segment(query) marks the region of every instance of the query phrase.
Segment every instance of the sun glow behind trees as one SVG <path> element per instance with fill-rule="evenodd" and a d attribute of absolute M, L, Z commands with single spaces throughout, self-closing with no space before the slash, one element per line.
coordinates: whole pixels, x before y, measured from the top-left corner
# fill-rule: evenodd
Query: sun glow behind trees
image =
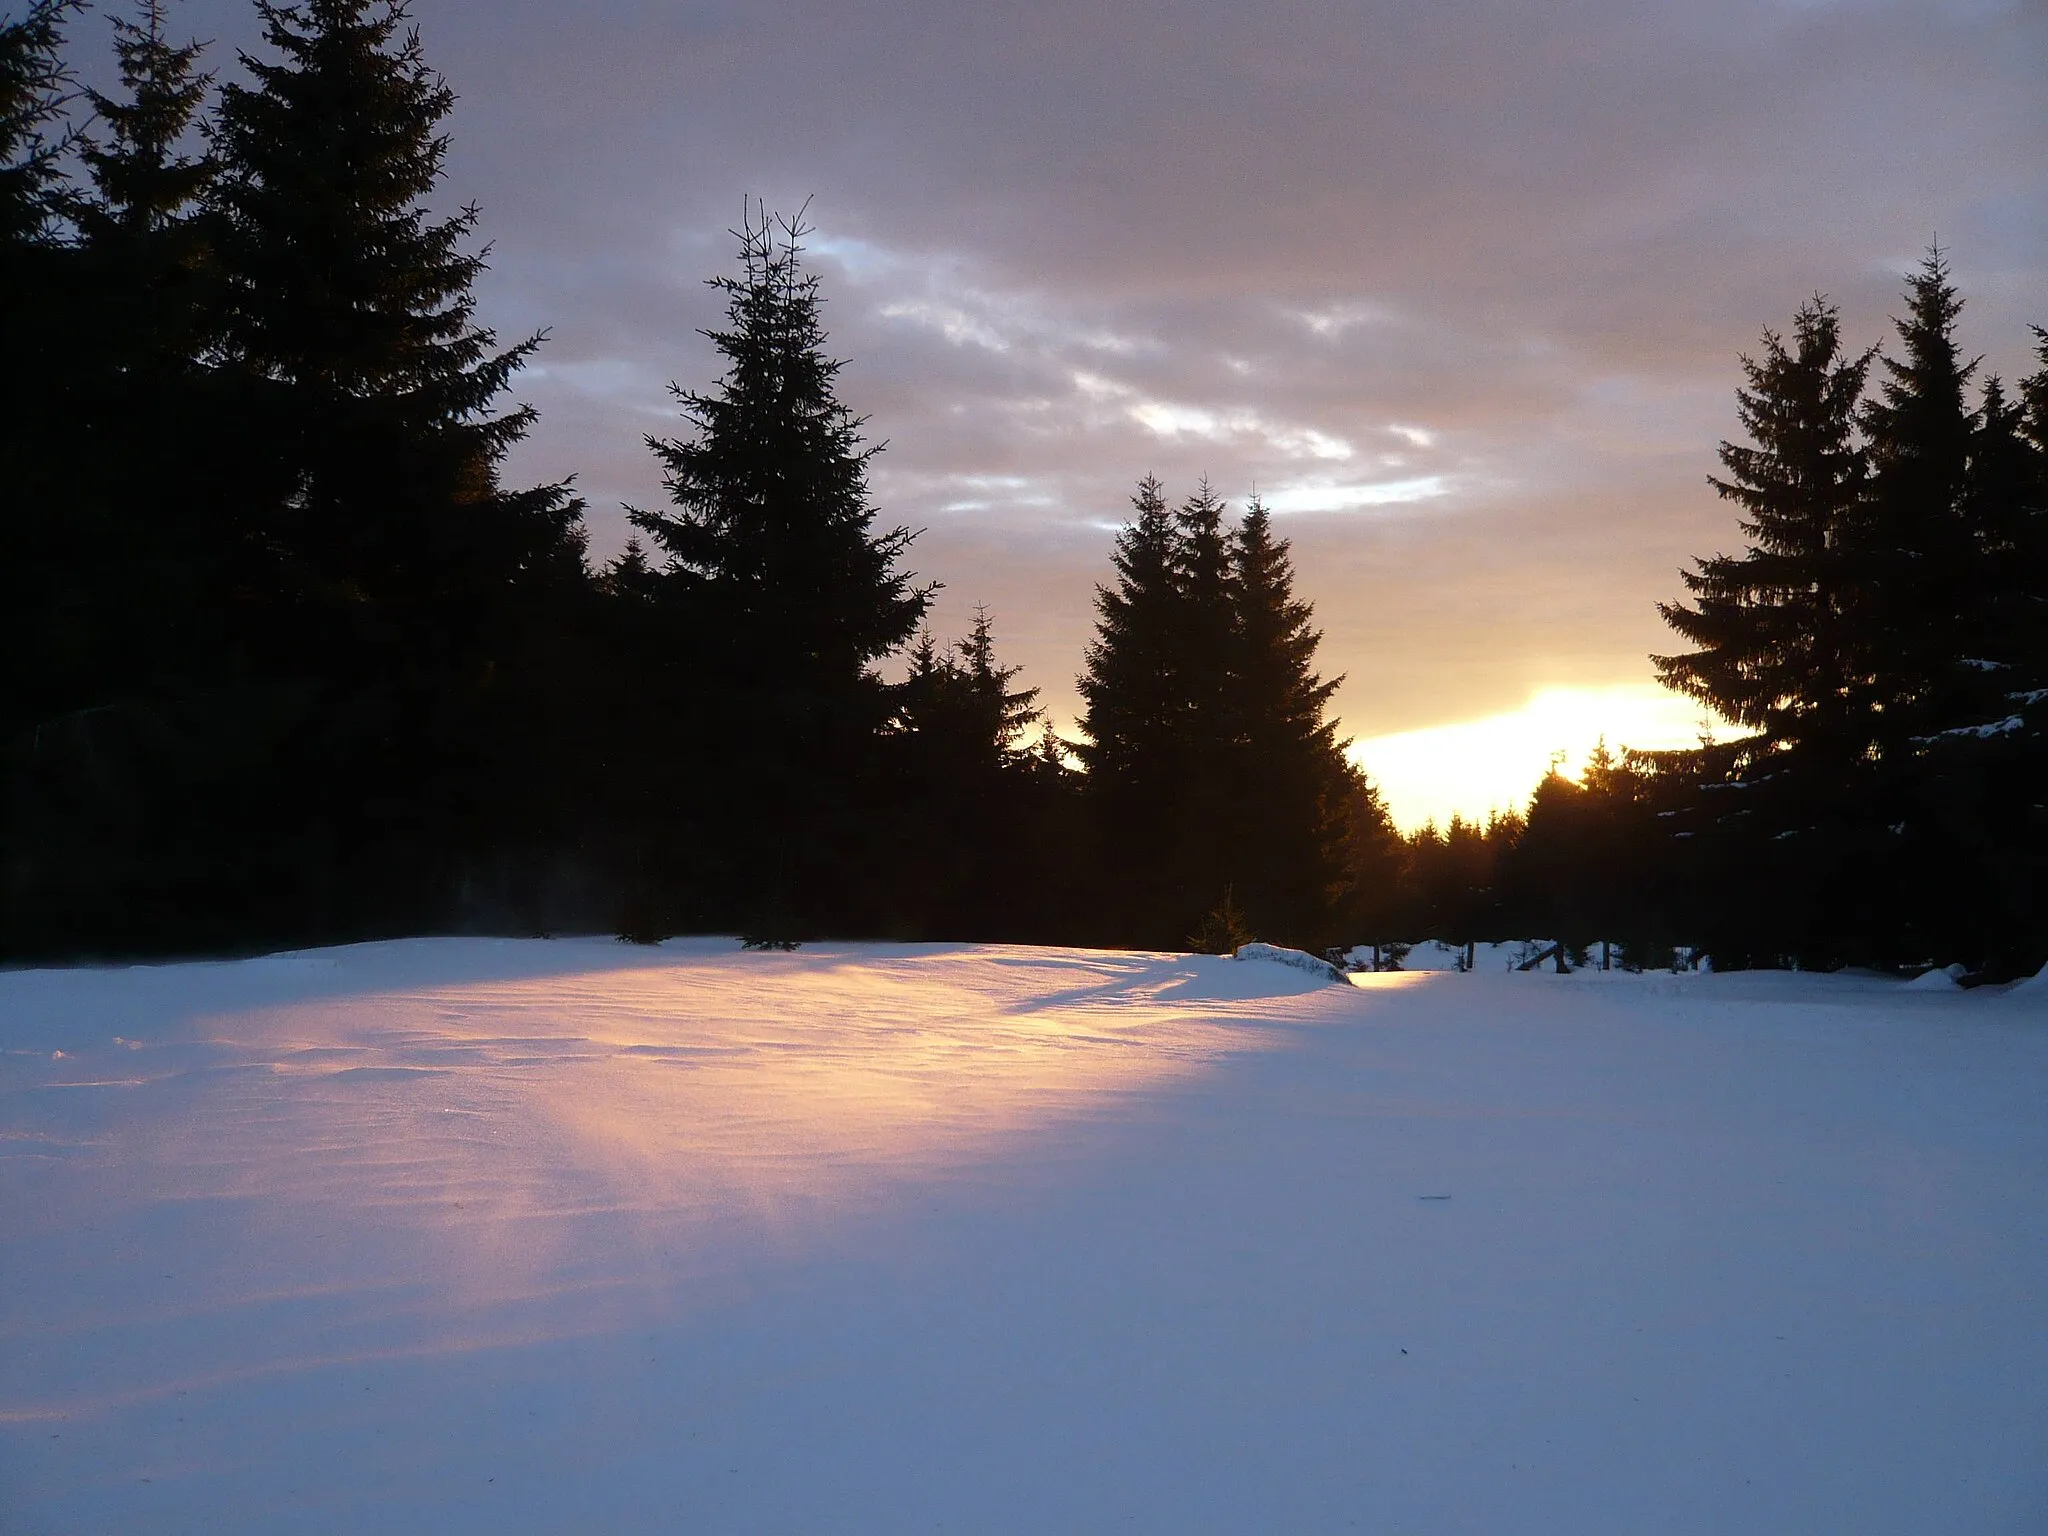
<path fill-rule="evenodd" d="M 1604 738 L 1610 749 L 1657 750 L 1696 746 L 1705 732 L 1724 738 L 1729 729 L 1695 704 L 1652 684 L 1546 687 L 1537 691 L 1518 709 L 1476 719 L 1360 740 L 1349 753 L 1380 789 L 1395 823 L 1408 832 L 1430 821 L 1445 825 L 1453 814 L 1482 823 L 1491 811 L 1525 811 L 1530 792 L 1561 752 L 1561 770 L 1574 777 L 1597 742 Z"/>

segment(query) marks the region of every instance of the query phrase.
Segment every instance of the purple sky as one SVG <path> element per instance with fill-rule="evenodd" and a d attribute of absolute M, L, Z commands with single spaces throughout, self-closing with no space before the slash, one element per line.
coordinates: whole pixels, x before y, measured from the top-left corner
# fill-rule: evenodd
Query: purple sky
<path fill-rule="evenodd" d="M 743 195 L 790 209 L 808 197 L 845 397 L 889 444 L 873 481 L 885 520 L 925 528 L 912 563 L 944 584 L 935 627 L 957 634 L 977 600 L 994 609 L 1000 646 L 1067 716 L 1092 596 L 1133 481 L 1155 471 L 1178 496 L 1204 473 L 1235 502 L 1256 485 L 1279 509 L 1321 624 L 1346 732 L 1368 737 L 1512 710 L 1538 688 L 1644 682 L 1681 561 L 1736 542 L 1731 512 L 1704 486 L 1717 439 L 1732 433 L 1736 356 L 1817 288 L 1839 300 L 1853 342 L 1878 341 L 1906 270 L 1938 233 L 1967 297 L 1965 340 L 2008 376 L 2029 368 L 2028 322 L 2048 324 L 2048 5 L 1804 0 L 1300 3 L 679 3 L 675 0 L 419 0 L 427 54 L 459 93 L 446 205 L 476 198 L 495 249 L 482 315 L 508 335 L 546 325 L 554 338 L 518 390 L 543 416 L 513 469 L 528 478 L 578 473 L 600 551 L 623 539 L 618 503 L 660 497 L 641 433 L 672 431 L 665 384 L 708 385 L 716 360 L 695 330 L 717 314 L 703 277 L 728 268 Z M 230 49 L 255 33 L 237 0 L 189 0 L 173 21 Z"/>

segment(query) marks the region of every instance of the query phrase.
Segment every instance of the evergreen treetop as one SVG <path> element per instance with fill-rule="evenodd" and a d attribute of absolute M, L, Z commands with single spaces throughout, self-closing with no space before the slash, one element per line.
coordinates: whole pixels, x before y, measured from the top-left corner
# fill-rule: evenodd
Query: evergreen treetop
<path fill-rule="evenodd" d="M 421 202 L 441 180 L 448 142 L 439 127 L 455 97 L 428 65 L 401 0 L 257 0 L 274 61 L 241 56 L 252 83 L 225 86 L 213 135 L 220 173 L 214 187 L 224 362 L 253 385 L 249 407 L 276 448 L 280 496 L 265 534 L 322 602 L 441 612 L 460 626 L 461 594 L 493 599 L 536 574 L 554 580 L 581 571 L 580 505 L 561 484 L 508 493 L 497 485 L 496 465 L 535 420 L 530 407 L 490 412 L 541 336 L 500 350 L 493 332 L 474 323 L 474 286 L 485 256 L 463 249 L 480 217 L 475 206 L 436 220 Z"/>
<path fill-rule="evenodd" d="M 726 325 L 704 333 L 725 360 L 727 370 L 710 393 L 671 388 L 694 435 L 678 440 L 646 439 L 662 467 L 674 510 L 630 512 L 633 523 L 667 554 L 670 573 L 707 605 L 709 643 L 723 646 L 737 674 L 804 688 L 838 690 L 869 680 L 872 663 L 902 645 L 917 629 L 934 587 L 917 587 L 898 563 L 915 536 L 905 527 L 876 533 L 866 465 L 882 445 L 863 445 L 862 420 L 839 401 L 834 387 L 844 364 L 826 355 L 818 277 L 802 267 L 802 219 L 777 220 L 763 210 L 732 233 L 740 243 L 741 273 L 707 280 L 727 297 Z"/>
<path fill-rule="evenodd" d="M 69 207 L 61 161 L 73 137 L 61 127 L 65 108 L 71 98 L 72 77 L 61 56 L 65 22 L 84 7 L 84 0 L 33 0 L 18 21 L 0 23 L 0 249 L 55 240 Z"/>
<path fill-rule="evenodd" d="M 1323 679 L 1314 672 L 1314 658 L 1321 641 L 1310 604 L 1295 596 L 1289 542 L 1274 536 L 1270 512 L 1255 494 L 1230 542 L 1235 642 L 1232 674 L 1242 740 L 1256 753 L 1284 743 L 1335 745 L 1335 723 L 1324 719 L 1324 711 L 1344 679 Z"/>
<path fill-rule="evenodd" d="M 972 631 L 948 651 L 941 649 L 929 630 L 921 630 L 911 648 L 906 679 L 899 688 L 897 716 L 900 728 L 919 737 L 928 761 L 958 780 L 982 781 L 1027 759 L 1030 751 L 1019 743 L 1025 731 L 1043 717 L 1033 702 L 1039 690 L 1010 688 L 1022 668 L 1002 665 L 995 656 L 993 622 L 986 608 L 977 604 Z"/>
<path fill-rule="evenodd" d="M 1021 672 L 1021 666 L 1002 666 L 997 661 L 994 648 L 993 621 L 987 607 L 977 604 L 969 636 L 957 643 L 960 666 L 976 704 L 980 734 L 986 737 L 1005 763 L 1020 753 L 1019 740 L 1030 726 L 1042 720 L 1042 713 L 1036 706 L 1039 688 L 1013 689 L 1009 686 Z"/>
<path fill-rule="evenodd" d="M 1127 870 L 1132 931 L 1176 943 L 1221 902 L 1226 889 L 1266 936 L 1320 944 L 1352 872 L 1378 862 L 1364 850 L 1384 838 L 1383 810 L 1344 759 L 1325 706 L 1338 686 L 1313 672 L 1318 636 L 1307 604 L 1295 598 L 1288 546 L 1273 535 L 1269 511 L 1256 498 L 1238 529 L 1225 527 L 1223 503 L 1205 481 L 1177 511 L 1169 511 L 1159 482 L 1147 476 L 1133 498 L 1134 518 L 1119 534 L 1111 556 L 1118 580 L 1097 592 L 1098 625 L 1080 682 L 1088 740 L 1079 747 L 1110 849 Z"/>
<path fill-rule="evenodd" d="M 1239 732 L 1232 715 L 1233 692 L 1230 681 L 1235 667 L 1236 585 L 1231 537 L 1224 524 L 1225 504 L 1205 477 L 1174 516 L 1176 618 L 1171 642 L 1180 679 L 1179 695 L 1191 764 L 1216 761 Z M 1215 784 L 1194 783 L 1189 786 L 1216 802 L 1227 790 L 1218 777 L 1197 771 L 1198 780 L 1217 777 Z"/>
<path fill-rule="evenodd" d="M 186 153 L 186 144 L 214 77 L 196 70 L 204 45 L 173 46 L 166 38 L 162 0 L 142 0 L 134 18 L 115 18 L 114 29 L 123 95 L 88 92 L 98 120 L 111 135 L 104 141 L 88 133 L 81 141 L 81 156 L 92 178 L 93 194 L 78 200 L 77 218 L 96 290 L 92 344 L 118 374 L 184 372 L 208 354 L 217 331 L 212 295 L 204 289 L 209 267 L 209 235 L 201 208 L 216 176 L 217 163 L 211 152 Z"/>
<path fill-rule="evenodd" d="M 115 18 L 116 53 L 125 97 L 115 98 L 95 90 L 86 92 L 98 118 L 112 136 L 106 144 L 87 134 L 80 154 L 91 173 L 98 197 L 83 210 L 82 219 L 88 239 L 138 241 L 160 234 L 187 214 L 211 184 L 216 166 L 212 153 L 186 154 L 181 149 L 214 78 L 196 69 L 204 44 L 172 45 L 165 36 L 163 0 L 141 0 L 135 19 Z"/>
<path fill-rule="evenodd" d="M 1358 793 L 1363 777 L 1348 765 L 1327 707 L 1343 679 L 1322 679 L 1313 668 L 1320 639 L 1309 603 L 1296 597 L 1289 545 L 1273 533 L 1271 514 L 1255 494 L 1230 539 L 1231 652 L 1228 673 L 1232 733 L 1224 774 L 1227 796 L 1219 828 L 1225 836 L 1227 864 L 1238 892 L 1256 921 L 1298 943 L 1323 943 L 1347 878 L 1362 872 L 1352 857 L 1360 838 L 1377 837 L 1378 804 Z"/>
<path fill-rule="evenodd" d="M 1966 675 L 1974 672 L 1980 684 L 1976 712 L 1986 721 L 2007 713 L 2008 695 L 2048 684 L 2048 473 L 2048 457 L 2029 440 L 2026 384 L 2017 397 L 2008 398 L 2002 381 L 1994 375 L 1986 379 L 1971 444 L 1963 518 L 1979 548 L 1980 590 L 1958 638 Z"/>
<path fill-rule="evenodd" d="M 1715 555 L 1681 575 L 1694 603 L 1660 603 L 1660 614 L 1695 650 L 1652 658 L 1663 682 L 1780 745 L 1847 733 L 1861 707 L 1865 671 L 1854 615 L 1856 570 L 1850 551 L 1862 513 L 1867 464 L 1856 434 L 1857 411 L 1873 352 L 1844 356 L 1836 307 L 1818 297 L 1799 308 L 1789 346 L 1778 332 L 1765 330 L 1761 358 L 1742 358 L 1746 384 L 1737 391 L 1738 414 L 1751 442 L 1719 445 L 1726 478 L 1709 477 L 1716 491 L 1741 509 L 1740 525 L 1751 546 L 1740 556 Z"/>
<path fill-rule="evenodd" d="M 1116 583 L 1096 588 L 1097 630 L 1084 653 L 1084 670 L 1078 686 L 1085 705 L 1080 725 L 1088 738 L 1076 747 L 1095 785 L 1106 790 L 1112 785 L 1142 794 L 1174 783 L 1185 710 L 1180 680 L 1182 663 L 1174 643 L 1180 611 L 1176 525 L 1159 480 L 1147 475 L 1132 496 L 1133 519 L 1118 534 L 1110 555 Z"/>
<path fill-rule="evenodd" d="M 1969 490 L 1971 451 L 1979 426 L 1966 394 L 1980 360 L 1963 361 L 1955 331 L 1963 307 L 1944 255 L 1935 247 L 1907 282 L 1907 313 L 1894 321 L 1903 356 L 1885 356 L 1878 391 L 1862 407 L 1861 422 L 1868 439 L 1871 472 L 1857 558 L 1861 602 L 1857 620 L 1864 633 L 1881 641 L 1872 678 L 1877 738 L 1892 752 L 1971 713 L 1965 698 L 1975 693 L 1959 644 L 1985 575 L 1979 538 L 1970 524 Z"/>

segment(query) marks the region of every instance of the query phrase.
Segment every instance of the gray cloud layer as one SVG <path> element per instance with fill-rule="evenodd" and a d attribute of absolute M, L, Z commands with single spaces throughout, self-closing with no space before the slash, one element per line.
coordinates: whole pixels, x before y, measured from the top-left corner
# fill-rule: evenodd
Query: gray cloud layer
<path fill-rule="evenodd" d="M 1533 685 L 1641 680 L 1682 560 L 1734 541 L 1732 518 L 1704 486 L 1716 439 L 1732 431 L 1736 355 L 1816 288 L 1841 300 L 1853 338 L 1878 340 L 1904 270 L 1938 231 L 1965 285 L 1967 338 L 2007 374 L 2027 367 L 2026 324 L 2048 318 L 2048 7 L 2024 4 L 1741 0 L 1699 6 L 1611 1 L 1228 5 L 1212 0 L 997 5 L 420 0 L 427 51 L 460 93 L 447 201 L 481 200 L 495 250 L 485 316 L 508 333 L 548 325 L 554 338 L 520 391 L 544 412 L 520 473 L 580 473 L 600 548 L 623 537 L 616 504 L 659 496 L 639 434 L 670 430 L 665 383 L 708 384 L 715 360 L 694 330 L 716 316 L 701 278 L 726 266 L 742 195 L 811 206 L 846 396 L 890 443 L 874 482 L 886 519 L 925 528 L 914 564 L 946 583 L 938 625 L 958 631 L 973 601 L 993 606 L 1004 647 L 1067 713 L 1092 595 L 1132 481 L 1153 470 L 1182 492 L 1203 472 L 1233 498 L 1257 486 L 1286 511 L 1305 591 L 1316 600 L 1347 730 L 1370 735 L 1511 708 Z M 227 45 L 251 39 L 250 17 L 228 0 L 191 0 L 180 20 Z"/>

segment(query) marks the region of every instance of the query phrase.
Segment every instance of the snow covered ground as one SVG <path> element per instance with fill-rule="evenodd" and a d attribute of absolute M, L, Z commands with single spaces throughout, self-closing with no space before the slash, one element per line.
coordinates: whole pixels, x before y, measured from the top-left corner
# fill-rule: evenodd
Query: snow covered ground
<path fill-rule="evenodd" d="M 0 1523 L 9 1536 L 157 1533 L 1074 1532 L 2038 1533 L 2048 1528 L 2048 987 L 1938 991 L 1856 976 L 1389 973 L 1339 987 L 1283 965 L 1129 954 L 883 945 L 742 954 L 732 944 L 439 940 L 177 967 L 0 973 Z"/>

